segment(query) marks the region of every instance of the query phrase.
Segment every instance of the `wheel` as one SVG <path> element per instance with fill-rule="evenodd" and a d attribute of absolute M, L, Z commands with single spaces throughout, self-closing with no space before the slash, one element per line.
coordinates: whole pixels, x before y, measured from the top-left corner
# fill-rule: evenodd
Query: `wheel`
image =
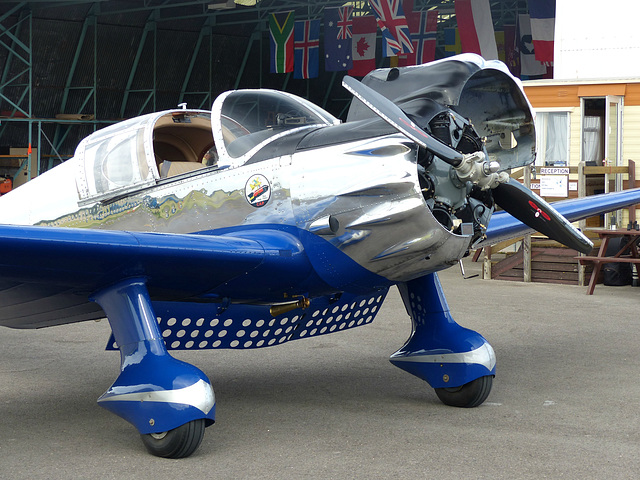
<path fill-rule="evenodd" d="M 461 386 L 452 388 L 434 388 L 436 394 L 443 403 L 450 406 L 469 408 L 478 406 L 484 402 L 490 393 L 492 386 L 493 376 L 483 376 Z"/>
<path fill-rule="evenodd" d="M 150 453 L 156 456 L 167 458 L 185 458 L 192 454 L 199 446 L 204 436 L 205 424 L 205 419 L 198 419 L 187 423 L 167 432 L 147 434 L 142 434 L 141 438 L 145 446 Z"/>

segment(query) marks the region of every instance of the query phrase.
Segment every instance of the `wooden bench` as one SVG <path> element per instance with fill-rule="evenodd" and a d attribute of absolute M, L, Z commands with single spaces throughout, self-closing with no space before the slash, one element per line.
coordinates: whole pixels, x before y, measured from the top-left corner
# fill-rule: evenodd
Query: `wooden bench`
<path fill-rule="evenodd" d="M 587 291 L 587 295 L 592 295 L 596 285 L 598 277 L 603 264 L 610 263 L 626 263 L 640 265 L 640 258 L 637 247 L 637 243 L 640 239 L 640 231 L 634 230 L 603 230 L 595 230 L 602 241 L 597 256 L 582 256 L 574 257 L 583 265 L 587 265 L 592 264 L 594 268 L 591 275 Z M 607 248 L 611 239 L 621 237 L 627 237 L 627 240 L 616 254 L 612 256 L 606 256 Z"/>

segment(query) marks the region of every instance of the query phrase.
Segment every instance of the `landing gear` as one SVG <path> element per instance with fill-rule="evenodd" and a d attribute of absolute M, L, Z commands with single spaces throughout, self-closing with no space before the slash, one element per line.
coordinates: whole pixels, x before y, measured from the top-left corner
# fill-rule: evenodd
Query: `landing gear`
<path fill-rule="evenodd" d="M 204 373 L 194 366 L 171 357 L 166 349 L 144 280 L 131 278 L 95 293 L 92 298 L 105 311 L 121 354 L 121 373 L 113 384 L 98 400 L 99 405 L 126 420 L 136 427 L 147 449 L 154 455 L 171 458 L 183 458 L 193 453 L 201 443 L 205 428 L 215 422 L 215 396 L 209 380 Z"/>
<path fill-rule="evenodd" d="M 200 419 L 191 421 L 172 430 L 160 433 L 141 434 L 142 441 L 149 452 L 153 455 L 161 457 L 175 459 L 188 457 L 198 448 L 204 436 L 205 422 L 203 419 Z"/>
<path fill-rule="evenodd" d="M 455 407 L 470 408 L 481 405 L 487 399 L 492 387 L 493 376 L 483 376 L 459 387 L 447 388 L 434 388 L 435 392 L 440 400 L 446 405 Z"/>
<path fill-rule="evenodd" d="M 435 273 L 398 285 L 406 309 L 411 317 L 413 329 L 411 336 L 405 345 L 389 358 L 392 363 L 402 369 L 428 382 L 444 404 L 459 407 L 474 407 L 483 403 L 490 393 L 495 372 L 495 353 L 489 343 L 477 332 L 460 326 L 452 318 L 437 275 Z"/>

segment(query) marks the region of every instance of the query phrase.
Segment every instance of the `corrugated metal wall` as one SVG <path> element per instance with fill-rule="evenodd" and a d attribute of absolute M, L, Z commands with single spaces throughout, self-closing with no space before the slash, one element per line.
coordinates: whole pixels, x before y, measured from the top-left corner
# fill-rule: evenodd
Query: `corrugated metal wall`
<path fill-rule="evenodd" d="M 13 32 L 27 45 L 32 44 L 32 118 L 51 119 L 60 113 L 71 114 L 81 113 L 94 115 L 97 120 L 117 120 L 178 105 L 190 62 L 203 25 L 208 17 L 155 22 L 147 10 L 126 15 L 104 15 L 98 17 L 97 32 L 91 19 L 91 4 L 65 9 L 44 9 L 33 14 L 31 33 L 25 21 Z M 233 88 L 254 25 L 240 25 L 205 38 L 187 86 L 187 91 L 212 92 L 213 98 L 222 91 Z M 22 97 L 21 107 L 28 112 L 27 98 L 24 89 L 28 81 L 25 65 L 6 49 L 0 49 L 0 72 L 6 71 L 6 78 L 17 78 L 10 87 L 5 87 L 1 92 L 8 98 L 0 98 L 0 109 L 5 115 L 16 110 L 12 104 Z M 28 135 L 27 123 L 0 121 L 0 147 L 26 146 Z M 93 125 L 75 126 L 58 148 L 61 154 L 72 154 L 79 140 L 92 131 Z M 71 127 L 44 123 L 43 133 L 52 140 Z M 10 28 L 20 18 L 18 14 L 5 20 L 3 27 Z M 257 78 L 250 71 L 259 65 L 247 65 L 247 77 Z M 89 22 L 85 37 L 81 38 L 84 22 Z M 69 80 L 70 86 L 64 107 L 65 88 Z M 142 44 L 142 53 L 136 64 L 136 53 Z M 128 95 L 127 83 L 134 72 Z M 210 79 L 210 57 L 214 71 Z M 95 108 L 92 92 L 95 84 Z M 202 108 L 211 108 L 210 100 Z M 42 151 L 50 150 L 44 142 Z M 145 28 L 150 29 L 144 41 Z M 195 106 L 187 97 L 190 106 Z"/>

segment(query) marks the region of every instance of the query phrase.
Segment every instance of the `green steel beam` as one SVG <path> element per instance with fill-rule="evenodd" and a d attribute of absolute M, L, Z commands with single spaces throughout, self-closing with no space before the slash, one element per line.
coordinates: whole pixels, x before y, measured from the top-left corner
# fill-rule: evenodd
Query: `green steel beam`
<path fill-rule="evenodd" d="M 239 85 L 250 55 L 251 50 L 255 41 L 261 39 L 261 31 L 253 31 L 249 39 L 241 65 L 238 72 L 234 86 L 234 89 L 237 89 Z M 261 86 L 261 82 L 259 82 L 259 86 Z"/>
<path fill-rule="evenodd" d="M 32 90 L 31 86 L 33 85 L 33 71 L 32 64 L 33 66 L 32 49 L 29 49 L 29 65 L 30 65 L 28 77 L 29 77 L 28 84 L 29 82 L 28 91 L 28 117 L 30 120 L 28 134 L 28 147 L 29 151 L 27 159 L 27 167 L 28 171 L 27 176 L 27 181 L 31 180 L 31 175 L 32 155 L 31 151 L 33 130 L 32 111 Z M 29 15 L 29 45 L 33 45 L 33 34 L 32 15 Z M 36 175 L 38 175 L 40 171 L 36 171 Z M 39 154 L 39 148 L 38 150 L 38 156 Z M 39 155 L 38 157 L 38 163 L 39 161 Z"/>
<path fill-rule="evenodd" d="M 64 2 L 25 1 L 18 3 L 0 16 L 0 48 L 8 51 L 0 83 L 0 97 L 14 108 L 31 118 L 32 106 L 32 31 L 31 27 L 32 17 L 30 9 L 49 9 L 81 4 L 91 5 L 88 15 L 94 14 L 94 76 L 93 87 L 71 87 L 72 81 L 82 46 L 91 23 L 87 17 L 77 48 L 72 67 L 67 78 L 61 112 L 65 110 L 71 90 L 78 88 L 86 88 L 90 91 L 81 106 L 82 111 L 93 98 L 95 112 L 97 89 L 97 37 L 98 19 L 116 15 L 145 11 L 149 14 L 129 77 L 121 106 L 121 116 L 123 118 L 131 93 L 148 93 L 139 114 L 152 102 L 155 111 L 157 68 L 157 30 L 159 24 L 183 19 L 204 18 L 199 37 L 184 79 L 180 96 L 181 102 L 187 95 L 198 95 L 202 98 L 201 107 L 212 96 L 210 80 L 208 92 L 189 92 L 188 87 L 199 56 L 205 46 L 205 40 L 208 34 L 210 40 L 209 57 L 209 75 L 211 80 L 213 74 L 213 49 L 211 44 L 216 27 L 251 23 L 255 23 L 255 28 L 248 40 L 244 56 L 235 83 L 237 89 L 245 72 L 248 60 L 257 40 L 261 61 L 264 54 L 262 46 L 264 34 L 268 29 L 265 20 L 269 14 L 284 8 L 296 9 L 301 15 L 318 16 L 322 8 L 343 5 L 346 0 L 286 0 L 263 0 L 254 7 L 240 7 L 230 10 L 211 10 L 207 8 L 212 0 L 175 0 L 131 2 L 132 8 L 119 8 L 110 10 L 112 2 L 97 0 L 68 0 Z M 514 23 L 518 14 L 527 11 L 527 0 L 490 0 L 494 23 L 498 27 L 507 22 Z M 149 89 L 132 89 L 150 32 L 154 32 L 153 49 L 153 86 Z M 414 0 L 414 10 L 437 8 L 449 18 L 446 22 L 455 22 L 454 0 Z M 7 87 L 23 87 L 22 93 L 8 100 L 3 94 Z M 367 0 L 358 0 L 353 3 L 355 11 L 370 12 Z M 19 13 L 23 18 L 9 28 L 1 23 Z M 29 43 L 25 41 L 21 29 L 25 21 L 29 21 Z M 16 61 L 23 63 L 27 67 L 14 77 Z M 68 136 L 68 131 L 54 139 L 54 144 L 61 144 Z M 258 85 L 262 86 L 263 71 L 259 70 Z M 290 75 L 284 77 L 283 89 L 287 87 Z M 331 79 L 331 85 L 340 79 L 334 74 Z M 328 104 L 330 95 L 326 95 L 323 103 Z M 24 105 L 28 95 L 29 107 Z M 26 76 L 30 77 L 28 82 L 22 81 Z M 32 123 L 30 127 L 29 138 L 31 138 Z"/>
<path fill-rule="evenodd" d="M 0 17 L 0 46 L 8 51 L 0 87 L 0 97 L 10 104 L 14 109 L 13 113 L 19 111 L 26 116 L 28 130 L 27 134 L 28 146 L 32 145 L 32 96 L 33 74 L 33 52 L 32 48 L 33 42 L 33 33 L 32 14 L 26 2 L 21 2 Z M 21 93 L 17 99 L 10 99 L 4 92 L 5 87 L 23 87 Z M 22 63 L 26 68 L 10 79 L 14 59 Z M 31 177 L 31 167 L 32 157 L 29 153 L 26 161 L 21 165 L 21 169 L 26 167 L 29 181 Z M 1 23 L 14 14 L 18 14 L 18 19 L 15 24 L 8 28 Z M 25 23 L 28 29 L 28 39 L 27 43 L 20 39 Z M 4 125 L 0 131 L 0 138 L 4 129 Z M 8 43 L 3 40 L 6 36 Z M 26 80 L 20 80 L 27 76 Z M 25 96 L 27 99 L 25 107 Z"/>
<path fill-rule="evenodd" d="M 67 124 L 57 123 L 56 128 L 54 134 L 54 141 L 50 143 L 53 150 L 57 153 L 75 125 L 73 124 Z M 93 96 L 93 91 L 90 91 L 86 96 L 84 101 L 79 109 L 79 112 L 82 112 Z M 50 161 L 47 170 L 53 166 Z M 94 113 L 95 111 L 95 98 L 94 100 Z M 94 132 L 95 128 L 96 124 L 94 124 Z M 40 154 L 40 149 L 38 151 Z M 95 119 L 95 112 L 94 117 Z"/>
<path fill-rule="evenodd" d="M 149 16 L 145 25 L 143 32 L 130 73 L 123 98 L 120 113 L 121 118 L 125 116 L 126 106 L 130 93 L 135 92 L 131 89 L 139 65 L 147 38 L 150 32 L 153 32 L 154 36 L 154 57 L 153 61 L 154 79 L 154 84 L 152 89 L 146 89 L 143 91 L 150 91 L 155 98 L 156 54 L 157 24 L 155 20 L 157 16 L 157 11 L 153 10 Z M 155 99 L 154 101 L 154 108 L 155 106 Z M 148 99 L 145 105 L 148 103 Z"/>
<path fill-rule="evenodd" d="M 89 12 L 83 23 L 79 39 L 78 40 L 71 67 L 67 75 L 63 96 L 60 108 L 60 113 L 65 113 L 65 112 L 70 90 L 72 89 L 72 83 L 84 44 L 88 29 L 91 27 L 97 28 L 96 18 L 94 14 L 94 7 L 92 7 Z M 75 89 L 80 88 L 86 88 L 95 91 L 95 84 L 88 87 L 75 87 Z"/>
<path fill-rule="evenodd" d="M 212 52 L 212 23 L 215 17 L 208 17 L 203 24 L 200 30 L 196 44 L 192 53 L 189 65 L 185 74 L 179 98 L 179 103 L 183 103 L 186 95 L 200 96 L 201 100 L 197 108 L 203 108 L 206 102 L 211 103 L 212 63 L 213 65 Z M 209 39 L 208 58 L 209 90 L 205 92 L 188 91 L 187 88 L 204 41 L 207 37 Z"/>
<path fill-rule="evenodd" d="M 88 12 L 85 18 L 76 47 L 72 64 L 67 76 L 63 96 L 59 110 L 59 113 L 66 113 L 67 104 L 70 92 L 73 90 L 86 90 L 88 91 L 84 101 L 80 107 L 75 113 L 82 113 L 91 98 L 96 96 L 96 85 L 95 81 L 97 64 L 97 59 L 95 55 L 95 44 L 97 40 L 97 18 L 95 14 L 97 8 L 94 4 Z M 93 27 L 94 56 L 93 60 L 94 72 L 94 79 L 93 84 L 89 86 L 73 87 L 72 85 L 75 74 L 85 43 L 87 33 L 90 27 Z M 53 141 L 51 146 L 53 150 L 57 151 L 66 139 L 72 129 L 69 125 L 57 124 L 54 132 Z M 95 99 L 94 97 L 93 113 L 95 116 Z M 50 160 L 48 168 L 52 166 Z"/>
<path fill-rule="evenodd" d="M 326 108 L 327 105 L 329 100 L 330 93 L 336 80 L 337 72 L 332 72 L 332 73 L 328 88 L 326 90 L 325 97 L 324 95 L 322 107 Z"/>
<path fill-rule="evenodd" d="M 10 38 L 11 42 L 15 45 L 19 46 L 28 55 L 31 49 L 30 46 L 24 44 L 19 38 L 19 27 L 23 21 L 27 20 L 31 15 L 31 13 L 27 6 L 27 2 L 22 2 L 2 16 L 0 18 L 0 37 L 4 35 Z M 7 19 L 14 13 L 19 11 L 22 18 L 20 18 L 14 27 L 18 28 L 17 34 L 13 34 L 10 30 L 4 27 L 1 22 Z M 26 64 L 27 60 L 18 55 L 12 47 L 10 47 L 2 42 L 3 46 L 9 49 L 9 51 L 18 57 Z"/>
<path fill-rule="evenodd" d="M 0 17 L 0 22 L 6 20 L 10 14 L 19 12 L 19 17 L 15 24 L 8 28 L 0 23 L 0 47 L 4 48 L 7 52 L 7 56 L 4 68 L 0 82 L 0 97 L 6 101 L 14 108 L 14 112 L 19 111 L 26 116 L 30 118 L 31 110 L 29 106 L 25 107 L 23 104 L 24 99 L 27 94 L 31 95 L 31 89 L 32 51 L 31 47 L 23 42 L 19 37 L 22 32 L 23 25 L 27 22 L 29 30 L 29 39 L 31 39 L 31 11 L 26 7 L 24 2 Z M 23 87 L 22 93 L 19 99 L 11 99 L 3 93 L 6 87 Z M 24 69 L 8 78 L 11 73 L 15 58 L 24 65 Z M 7 38 L 9 43 L 4 42 L 3 37 Z M 24 80 L 25 76 L 29 78 Z M 21 83 L 19 79 L 23 79 Z"/>
<path fill-rule="evenodd" d="M 256 9 L 258 20 L 248 41 L 244 56 L 234 85 L 234 89 L 238 88 L 255 41 L 258 40 L 259 44 L 259 53 L 260 63 L 262 66 L 262 35 L 263 31 L 268 30 L 268 25 L 266 21 L 268 17 L 269 11 L 262 8 L 262 4 L 258 3 Z M 262 87 L 262 68 L 259 71 L 258 87 Z"/>

